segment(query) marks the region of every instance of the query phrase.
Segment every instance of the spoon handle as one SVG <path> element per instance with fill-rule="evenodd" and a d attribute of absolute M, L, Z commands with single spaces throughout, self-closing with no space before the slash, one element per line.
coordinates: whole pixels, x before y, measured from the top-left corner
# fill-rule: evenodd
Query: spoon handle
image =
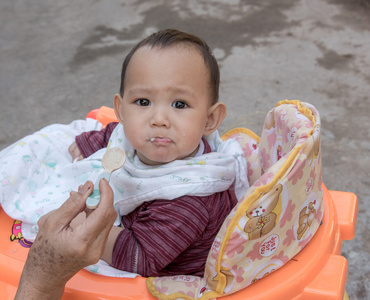
<path fill-rule="evenodd" d="M 99 183 L 102 178 L 104 178 L 109 182 L 111 174 L 112 173 L 108 172 L 105 171 L 99 176 L 94 185 L 94 187 L 93 191 L 87 199 L 86 202 L 86 207 L 90 209 L 95 209 L 98 205 L 100 201 L 100 196 L 101 194 L 99 188 Z"/>

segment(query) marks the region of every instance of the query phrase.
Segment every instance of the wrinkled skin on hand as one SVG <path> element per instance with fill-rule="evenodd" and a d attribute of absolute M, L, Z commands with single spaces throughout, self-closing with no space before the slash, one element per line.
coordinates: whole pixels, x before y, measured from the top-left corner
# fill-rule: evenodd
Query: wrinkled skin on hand
<path fill-rule="evenodd" d="M 87 266 L 98 262 L 105 248 L 106 242 L 110 231 L 116 218 L 117 214 L 113 206 L 113 193 L 107 181 L 101 180 L 99 186 L 101 193 L 101 201 L 98 208 L 93 211 L 87 212 L 87 218 L 75 228 L 70 227 L 71 221 L 81 212 L 85 210 L 85 202 L 87 198 L 93 190 L 93 184 L 89 181 L 79 188 L 79 192 L 71 192 L 70 198 L 58 209 L 51 212 L 41 218 L 38 223 L 39 227 L 39 231 L 34 243 L 29 252 L 28 257 L 23 270 L 17 294 L 15 299 L 60 299 L 63 294 L 65 285 L 69 279 L 73 277 L 78 271 Z"/>

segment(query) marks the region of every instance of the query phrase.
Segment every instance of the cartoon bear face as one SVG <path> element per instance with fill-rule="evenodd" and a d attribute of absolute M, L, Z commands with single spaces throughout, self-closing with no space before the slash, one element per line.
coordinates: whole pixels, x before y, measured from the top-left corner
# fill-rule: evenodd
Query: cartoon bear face
<path fill-rule="evenodd" d="M 279 184 L 279 185 L 275 187 L 264 196 L 266 197 L 262 197 L 253 204 L 252 205 L 247 211 L 247 217 L 250 217 L 248 218 L 264 215 L 271 212 L 276 206 L 278 202 L 280 193 L 281 193 L 283 188 L 281 184 Z"/>
<path fill-rule="evenodd" d="M 262 205 L 252 210 L 249 210 L 247 213 L 247 214 L 249 218 L 254 217 L 258 217 L 262 215 L 266 210 L 266 207 L 265 207 Z M 264 205 L 266 206 L 268 205 Z"/>

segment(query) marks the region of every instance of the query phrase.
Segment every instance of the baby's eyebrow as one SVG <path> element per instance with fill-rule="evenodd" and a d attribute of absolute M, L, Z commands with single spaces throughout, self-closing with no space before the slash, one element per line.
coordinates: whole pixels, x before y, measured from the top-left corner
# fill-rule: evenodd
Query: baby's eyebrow
<path fill-rule="evenodd" d="M 148 95 L 154 94 L 158 91 L 157 90 L 156 88 L 142 87 L 133 87 L 128 90 L 127 93 L 130 96 L 141 94 Z M 195 97 L 195 96 L 192 90 L 188 88 L 184 87 L 169 87 L 166 89 L 169 93 L 174 94 L 180 94 L 180 96 L 187 97 Z"/>
<path fill-rule="evenodd" d="M 174 88 L 170 88 L 169 91 L 175 93 L 173 94 L 178 94 L 188 97 L 192 97 L 194 98 L 195 96 L 192 90 L 185 87 L 172 87 Z"/>
<path fill-rule="evenodd" d="M 140 94 L 147 94 L 153 91 L 151 90 L 153 89 L 148 88 L 144 88 L 141 87 L 137 88 L 132 88 L 127 91 L 127 94 L 130 96 Z"/>

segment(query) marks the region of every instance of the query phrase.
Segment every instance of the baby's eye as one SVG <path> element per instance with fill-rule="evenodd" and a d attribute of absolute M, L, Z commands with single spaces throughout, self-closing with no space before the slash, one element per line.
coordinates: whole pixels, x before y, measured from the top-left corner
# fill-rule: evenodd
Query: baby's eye
<path fill-rule="evenodd" d="M 134 102 L 140 106 L 148 106 L 150 105 L 150 101 L 146 99 L 139 99 Z"/>
<path fill-rule="evenodd" d="M 177 109 L 183 109 L 189 106 L 184 102 L 182 101 L 176 101 L 172 104 L 172 108 L 173 107 Z"/>

